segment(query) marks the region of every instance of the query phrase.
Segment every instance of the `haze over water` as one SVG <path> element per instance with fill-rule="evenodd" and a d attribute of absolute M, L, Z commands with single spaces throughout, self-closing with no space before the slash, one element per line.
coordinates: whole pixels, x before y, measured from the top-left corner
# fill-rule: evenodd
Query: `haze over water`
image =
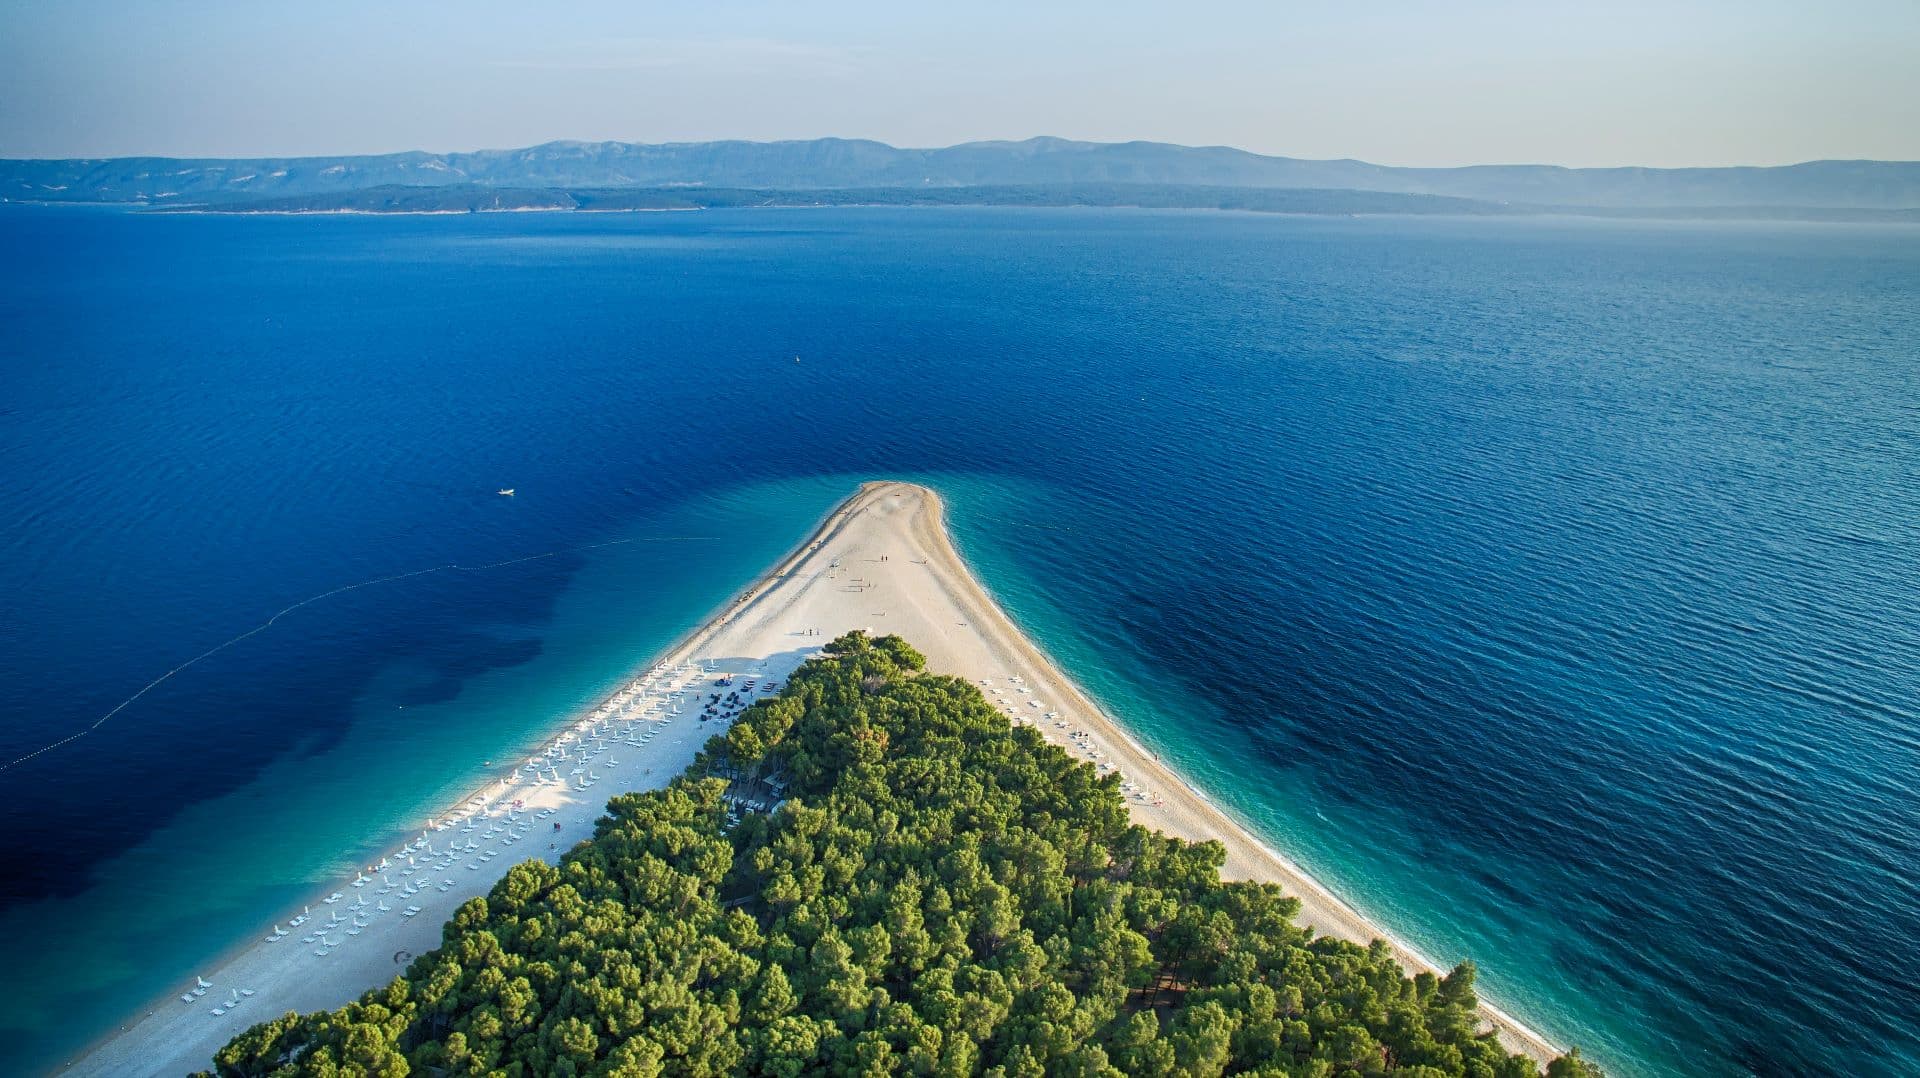
<path fill-rule="evenodd" d="M 1132 730 L 1356 905 L 1443 962 L 1474 957 L 1487 995 L 1622 1074 L 1897 1073 L 1920 1060 L 1920 801 L 1920 571 L 1920 234 L 1915 229 L 1062 211 L 761 211 L 601 216 L 226 218 L 11 209 L 0 214 L 0 473 L 13 508 L 0 530 L 0 754 L 8 760 L 86 727 L 164 672 L 330 589 L 438 566 L 466 567 L 370 585 L 305 606 L 164 683 L 83 739 L 4 772 L 4 929 L 20 987 L 0 1023 L 0 1071 L 45 1067 L 285 910 L 663 646 L 786 548 L 862 476 L 921 478 L 947 494 L 959 544 L 1011 611 Z"/>

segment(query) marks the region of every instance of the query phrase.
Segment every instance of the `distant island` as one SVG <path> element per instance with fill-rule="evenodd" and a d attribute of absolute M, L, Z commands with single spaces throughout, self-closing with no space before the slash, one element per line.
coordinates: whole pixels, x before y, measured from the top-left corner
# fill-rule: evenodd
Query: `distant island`
<path fill-rule="evenodd" d="M 1194 147 L 1142 142 L 1108 144 L 1040 138 L 1017 142 L 979 142 L 937 149 L 904 149 L 864 140 L 647 144 L 557 142 L 516 150 L 305 158 L 0 160 L 0 202 L 102 203 L 211 212 L 314 213 L 434 213 L 532 211 L 607 211 L 815 205 L 1121 206 L 1334 214 L 1427 213 L 1495 215 L 1558 213 L 1605 216 L 1920 221 L 1920 162 L 1824 161 L 1777 167 L 1673 169 L 1494 165 L 1436 169 L 1388 167 L 1350 160 L 1316 161 L 1255 154 L 1227 147 Z"/>
<path fill-rule="evenodd" d="M 1453 214 L 1508 215 L 1518 211 L 1492 203 L 1444 196 L 1310 189 L 1272 189 L 1113 184 L 901 188 L 770 189 L 724 188 L 496 188 L 467 184 L 438 187 L 386 186 L 346 192 L 162 208 L 157 211 L 239 214 L 340 213 L 472 213 L 530 211 L 630 212 L 742 208 L 856 206 L 951 206 L 1106 207 L 1231 210 L 1308 214 Z"/>

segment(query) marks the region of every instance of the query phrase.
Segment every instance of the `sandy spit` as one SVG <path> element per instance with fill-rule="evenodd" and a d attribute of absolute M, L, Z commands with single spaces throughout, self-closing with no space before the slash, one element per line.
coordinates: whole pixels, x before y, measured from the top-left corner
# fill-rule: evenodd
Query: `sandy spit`
<path fill-rule="evenodd" d="M 1445 970 L 1373 924 L 1226 813 L 1134 740 L 1015 626 L 962 562 L 945 529 L 942 503 L 933 491 L 909 483 L 867 482 L 827 517 L 813 535 L 696 629 L 644 667 L 613 698 L 555 728 L 546 754 L 519 761 L 384 855 L 388 867 L 332 882 L 306 902 L 308 921 L 293 927 L 299 909 L 250 931 L 251 938 L 202 974 L 210 988 L 190 982 L 146 1006 L 61 1073 L 81 1075 L 178 1075 L 209 1066 L 215 1050 L 252 1024 L 286 1012 L 338 1007 L 402 972 L 412 957 L 438 946 L 441 926 L 463 900 L 486 893 L 513 863 L 536 856 L 550 861 L 589 836 L 606 800 L 623 791 L 659 788 L 688 765 L 701 745 L 725 726 L 700 720 L 701 707 L 721 673 L 754 679 L 763 694 L 833 638 L 853 628 L 901 635 L 927 656 L 930 670 L 968 678 L 1005 711 L 1093 765 L 1122 772 L 1131 812 L 1140 823 L 1183 838 L 1219 840 L 1227 849 L 1226 875 L 1275 882 L 1302 901 L 1301 923 L 1359 944 L 1385 938 L 1408 970 Z M 1483 1003 L 1484 1017 L 1508 1047 L 1546 1061 L 1561 1049 L 1498 1007 Z"/>

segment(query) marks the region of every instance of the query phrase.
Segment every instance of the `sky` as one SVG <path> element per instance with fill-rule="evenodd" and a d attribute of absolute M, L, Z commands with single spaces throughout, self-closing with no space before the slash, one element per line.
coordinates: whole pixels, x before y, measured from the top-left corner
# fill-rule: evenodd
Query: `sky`
<path fill-rule="evenodd" d="M 915 147 L 1035 136 L 1231 145 L 1263 153 L 1432 166 L 1496 163 L 1677 166 L 1762 165 L 1826 158 L 1920 159 L 1920 0 L 1628 0 L 1249 2 L 964 3 L 573 0 L 563 5 L 485 0 L 310 0 L 0 0 L 0 157 L 279 156 L 518 147 L 561 138 L 650 142 L 843 136 Z"/>

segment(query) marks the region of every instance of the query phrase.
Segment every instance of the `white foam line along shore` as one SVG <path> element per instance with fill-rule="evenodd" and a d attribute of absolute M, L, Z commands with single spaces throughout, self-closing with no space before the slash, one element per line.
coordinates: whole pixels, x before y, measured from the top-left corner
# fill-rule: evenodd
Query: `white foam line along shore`
<path fill-rule="evenodd" d="M 1140 823 L 1186 839 L 1219 839 L 1227 849 L 1226 876 L 1275 882 L 1302 900 L 1301 922 L 1320 932 L 1362 943 L 1384 937 L 1407 968 L 1439 970 L 1435 963 L 1383 932 L 1220 809 L 1124 732 L 1020 631 L 973 577 L 949 541 L 938 496 L 923 487 L 898 483 L 867 483 L 829 515 L 808 540 L 598 706 L 566 722 L 534 757 L 520 759 L 361 872 L 330 885 L 275 923 L 257 926 L 257 940 L 143 1010 L 120 1031 L 95 1046 L 64 1073 L 95 1075 L 180 1074 L 209 1066 L 214 1050 L 251 1025 L 285 1012 L 337 1007 L 402 972 L 412 957 L 438 946 L 442 924 L 466 899 L 486 893 L 514 862 L 537 857 L 551 861 L 587 837 L 610 796 L 659 787 L 681 772 L 739 705 L 777 690 L 791 669 L 852 628 L 901 635 L 927 656 L 930 670 L 967 677 L 1004 711 L 1098 768 L 1122 772 L 1130 810 Z M 1509 1048 L 1546 1060 L 1559 1048 L 1497 1007 L 1483 1004 L 1484 1015 Z M 715 692 L 723 702 L 703 721 Z"/>

